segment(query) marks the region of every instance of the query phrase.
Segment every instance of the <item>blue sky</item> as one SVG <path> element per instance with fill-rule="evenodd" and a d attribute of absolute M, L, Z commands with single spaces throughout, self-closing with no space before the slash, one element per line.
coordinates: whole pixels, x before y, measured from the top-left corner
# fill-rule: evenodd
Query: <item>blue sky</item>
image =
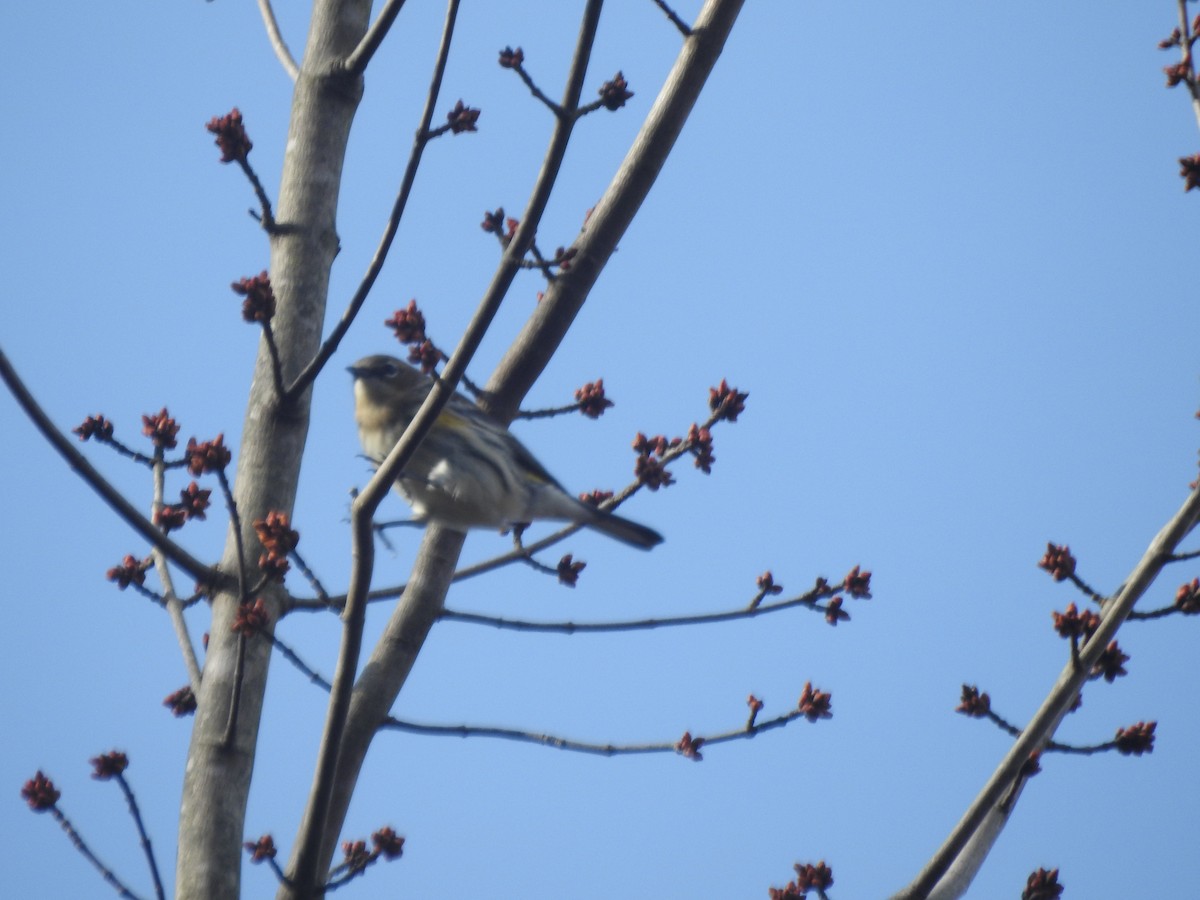
<path fill-rule="evenodd" d="M 589 563 L 573 592 L 523 568 L 461 584 L 448 599 L 452 608 L 542 619 L 603 620 L 728 609 L 746 603 L 765 569 L 791 592 L 860 564 L 873 572 L 874 599 L 850 604 L 853 621 L 833 629 L 803 612 L 702 629 L 570 638 L 515 635 L 447 622 L 434 630 L 395 712 L 421 721 L 507 725 L 603 742 L 663 740 L 736 728 L 752 691 L 773 715 L 792 707 L 806 680 L 833 694 L 834 718 L 711 749 L 699 765 L 674 756 L 603 759 L 502 742 L 382 735 L 369 757 L 346 837 L 391 824 L 409 839 L 403 861 L 372 871 L 357 896 L 759 897 L 790 879 L 792 862 L 826 859 L 835 869 L 834 897 L 880 897 L 906 883 L 943 838 L 1009 745 L 994 727 L 953 714 L 964 681 L 990 692 L 995 710 L 1022 724 L 1038 706 L 1066 658 L 1049 613 L 1081 598 L 1035 568 L 1048 540 L 1071 544 L 1083 577 L 1103 592 L 1116 589 L 1195 478 L 1198 312 L 1191 241 L 1199 196 L 1184 194 L 1176 160 L 1200 144 L 1185 94 L 1162 88 L 1175 7 L 1167 1 L 1081 10 L 1066 3 L 923 3 L 918 10 L 794 2 L 749 3 L 676 151 L 528 406 L 560 405 L 580 384 L 601 376 L 617 406 L 599 420 L 518 423 L 517 432 L 570 489 L 622 486 L 631 476 L 634 432 L 684 434 L 722 377 L 751 394 L 744 418 L 717 431 L 713 475 L 680 469 L 676 487 L 633 499 L 624 512 L 664 532 L 667 543 L 646 555 L 586 534 L 563 547 Z M 5 5 L 0 30 L 18 36 L 0 62 L 9 137 L 0 153 L 7 236 L 0 249 L 9 297 L 0 307 L 0 343 L 63 429 L 101 411 L 136 445 L 141 415 L 168 405 L 188 437 L 225 433 L 235 451 L 257 338 L 227 285 L 268 265 L 266 242 L 244 211 L 254 200 L 239 172 L 219 164 L 204 122 L 238 105 L 256 145 L 250 159 L 275 195 L 291 92 L 250 3 L 79 4 L 48 21 L 44 6 Z M 186 679 L 165 615 L 103 581 L 104 570 L 144 547 L 47 448 L 5 393 L 0 451 L 8 621 L 0 659 L 3 723 L 0 863 L 13 896 L 108 896 L 48 818 L 32 817 L 17 791 L 39 767 L 63 789 L 62 805 L 105 860 L 139 890 L 148 884 L 117 789 L 90 781 L 88 757 L 122 748 L 164 871 L 173 872 L 175 822 L 189 727 L 159 706 Z M 503 45 L 522 46 L 533 77 L 557 96 L 577 26 L 578 4 L 467 4 L 440 103 L 481 107 L 480 132 L 432 145 L 390 261 L 357 325 L 319 384 L 295 517 L 305 558 L 333 590 L 348 573 L 347 491 L 365 482 L 342 364 L 395 346 L 380 322 L 415 296 L 438 343 L 453 345 L 496 265 L 496 243 L 477 228 L 484 209 L 523 207 L 551 122 L 495 56 Z M 1195 679 L 1194 622 L 1172 619 L 1122 630 L 1130 677 L 1091 687 L 1059 738 L 1092 744 L 1143 718 L 1160 721 L 1152 756 L 1047 759 L 971 895 L 1015 897 L 1037 866 L 1059 866 L 1070 897 L 1110 895 L 1115 871 L 1138 873 L 1121 887 L 1145 896 L 1190 897 L 1200 873 L 1192 845 L 1200 799 L 1193 763 L 1200 724 L 1187 684 Z M 349 151 L 329 316 L 338 316 L 373 252 L 409 149 L 443 12 L 441 4 L 411 2 L 371 69 Z M 676 53 L 679 38 L 651 3 L 622 0 L 605 9 L 587 91 L 622 69 L 636 95 L 626 110 L 582 122 L 541 232 L 544 246 L 567 245 L 619 162 Z M 246 828 L 290 849 L 323 721 L 325 699 L 282 659 L 275 660 Z M 530 311 L 540 284 L 530 275 L 516 285 L 471 370 L 482 381 Z M 278 632 L 323 673 L 333 671 L 337 619 L 295 615 Z M 85 451 L 135 503 L 150 506 L 147 474 L 97 447 Z M 377 585 L 404 580 L 417 539 L 404 534 L 378 558 Z M 217 510 L 181 535 L 197 555 L 217 556 L 226 524 Z M 1147 606 L 1164 606 L 1195 569 L 1177 567 L 1156 584 Z M 486 559 L 508 544 L 483 532 L 469 538 L 465 559 Z M 283 29 L 298 52 L 306 9 L 279 6 Z M 244 896 L 270 895 L 270 872 L 246 866 Z"/>

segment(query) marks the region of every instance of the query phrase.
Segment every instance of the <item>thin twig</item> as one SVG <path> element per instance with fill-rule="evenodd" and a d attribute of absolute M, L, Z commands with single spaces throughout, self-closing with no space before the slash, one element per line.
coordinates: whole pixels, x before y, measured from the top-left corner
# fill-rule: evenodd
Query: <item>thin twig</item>
<path fill-rule="evenodd" d="M 549 108 L 557 118 L 562 119 L 565 114 L 564 108 L 552 100 L 543 92 L 537 86 L 525 69 L 522 64 L 516 64 L 511 67 L 518 75 L 533 95 L 536 98 Z"/>
<path fill-rule="evenodd" d="M 182 547 L 170 539 L 152 522 L 144 516 L 106 480 L 51 421 L 16 373 L 4 352 L 0 348 L 0 377 L 36 427 L 75 472 L 131 527 L 156 548 L 200 582 L 208 584 L 219 584 L 223 578 L 217 570 L 201 562 Z"/>
<path fill-rule="evenodd" d="M 299 68 L 282 35 L 271 4 L 270 0 L 257 0 L 271 46 L 288 76 L 293 82 L 298 78 Z"/>
<path fill-rule="evenodd" d="M 117 772 L 115 778 L 126 799 L 130 814 L 134 821 L 151 874 L 156 897 L 160 900 L 164 900 L 165 895 L 163 885 L 153 851 L 151 842 L 145 828 L 138 804 L 132 790 L 123 773 Z"/>
<path fill-rule="evenodd" d="M 1090 599 L 1102 607 L 1107 602 L 1108 598 L 1092 588 L 1074 573 L 1072 572 L 1066 576 L 1076 587 Z"/>
<path fill-rule="evenodd" d="M 271 369 L 276 395 L 282 403 L 285 399 L 285 388 L 280 357 L 271 322 L 267 320 L 262 323 L 263 336 L 267 346 L 271 362 Z"/>
<path fill-rule="evenodd" d="M 682 35 L 686 38 L 691 36 L 691 28 L 662 0 L 652 0 L 661 9 L 671 22 L 675 25 Z"/>
<path fill-rule="evenodd" d="M 514 415 L 514 419 L 533 420 L 555 417 L 561 415 L 577 412 L 581 407 L 583 403 L 578 402 L 567 406 L 527 411 L 521 409 Z"/>
<path fill-rule="evenodd" d="M 1116 748 L 1119 744 L 1115 740 L 1096 745 L 1079 746 L 1051 740 L 1046 743 L 1043 750 L 1047 752 L 1057 752 L 1070 755 L 1093 755 L 1097 753 L 1106 752 Z M 989 709 L 983 716 L 1012 737 L 1019 737 L 1023 731 L 1016 726 Z"/>
<path fill-rule="evenodd" d="M 404 4 L 405 0 L 388 0 L 375 21 L 371 25 L 359 44 L 346 59 L 344 65 L 345 71 L 353 75 L 361 75 L 386 36 Z M 445 39 L 445 30 L 442 35 Z"/>
<path fill-rule="evenodd" d="M 451 1 L 425 104 L 402 180 L 390 215 L 369 266 L 341 318 L 312 360 L 304 368 L 284 393 L 285 401 L 292 399 L 303 391 L 312 383 L 334 353 L 365 302 L 383 267 L 395 237 L 414 183 L 428 138 L 429 127 L 436 107 L 452 40 L 458 5 L 457 0 Z M 393 1 L 397 13 L 403 0 Z M 386 7 L 376 25 L 388 11 Z"/>
<path fill-rule="evenodd" d="M 251 211 L 251 215 L 260 222 L 264 230 L 270 234 L 277 233 L 278 227 L 273 215 L 271 203 L 261 182 L 245 155 L 243 154 L 236 159 L 241 169 L 252 185 L 255 194 L 260 204 L 260 212 Z"/>
<path fill-rule="evenodd" d="M 130 891 L 113 871 L 96 856 L 69 820 L 55 805 L 48 810 L 76 848 L 93 867 L 97 869 L 104 881 L 114 888 L 119 896 L 128 900 L 141 900 L 140 896 Z"/>
<path fill-rule="evenodd" d="M 316 594 L 318 601 L 331 602 L 328 594 L 319 579 L 294 548 L 288 553 L 289 557 L 295 564 Z"/>
<path fill-rule="evenodd" d="M 476 737 L 494 737 L 541 744 L 559 749 L 604 755 L 676 752 L 676 743 L 651 743 L 624 745 L 591 743 L 516 729 L 468 725 L 432 725 L 409 722 L 388 716 L 382 726 L 390 729 L 435 736 Z M 739 729 L 700 739 L 702 744 L 707 745 L 753 737 L 760 732 L 783 726 L 795 719 L 805 715 L 804 711 L 797 709 L 786 714 L 764 722 L 756 722 L 754 715 Z M 294 650 L 274 636 L 269 636 L 273 646 L 313 683 L 327 691 L 331 689 L 330 683 L 299 657 Z"/>
<path fill-rule="evenodd" d="M 237 638 L 237 648 L 229 709 L 226 724 L 221 741 L 221 746 L 227 750 L 232 749 L 236 733 L 240 709 L 240 702 L 244 679 L 246 642 L 247 638 L 244 633 L 238 633 Z"/>
<path fill-rule="evenodd" d="M 540 633 L 559 633 L 564 634 L 621 632 L 718 623 L 752 618 L 796 607 L 804 607 L 823 614 L 827 609 L 817 601 L 823 598 L 831 597 L 845 589 L 840 584 L 816 588 L 803 595 L 769 604 L 750 608 L 745 607 L 719 612 L 668 617 L 606 622 L 543 622 L 512 619 L 446 609 L 441 614 L 440 619 L 470 624 L 485 625 L 500 629 Z"/>
<path fill-rule="evenodd" d="M 1180 24 L 1182 61 L 1188 65 L 1188 75 L 1185 82 L 1191 96 L 1192 105 L 1194 114 L 1200 128 L 1200 86 L 1197 82 L 1193 53 L 1193 37 L 1187 9 L 1187 0 L 1177 0 L 1178 13 Z"/>
<path fill-rule="evenodd" d="M 153 548 L 152 553 L 157 574 L 164 590 L 160 602 L 167 611 L 181 651 L 191 687 L 195 694 L 200 692 L 201 671 L 183 612 L 184 608 L 176 592 L 165 554 L 159 548 Z M 153 471 L 153 491 L 152 514 L 161 509 L 164 501 L 164 476 L 166 465 L 162 457 L 162 448 L 156 448 Z"/>
<path fill-rule="evenodd" d="M 331 683 L 302 659 L 291 647 L 283 642 L 276 635 L 265 632 L 260 632 L 269 639 L 273 647 L 279 651 L 291 664 L 305 675 L 311 683 L 316 684 L 328 693 L 332 688 Z"/>
<path fill-rule="evenodd" d="M 676 742 L 663 742 L 636 744 L 601 744 L 582 741 L 546 734 L 499 727 L 464 725 L 434 725 L 410 722 L 388 716 L 381 725 L 382 729 L 437 736 L 502 738 L 521 742 L 534 743 L 557 749 L 604 756 L 678 752 Z M 708 737 L 698 737 L 698 741 L 705 746 L 752 738 L 761 732 L 784 726 L 798 718 L 803 718 L 805 713 L 797 709 L 769 720 Z"/>
<path fill-rule="evenodd" d="M 242 536 L 242 524 L 233 493 L 224 469 L 220 469 L 216 472 L 229 512 L 234 536 L 238 562 L 237 578 L 239 602 L 239 606 L 248 602 L 247 585 L 247 569 L 244 542 Z M 222 740 L 222 747 L 231 748 L 235 737 L 240 709 L 240 702 L 244 670 L 246 635 L 239 632 L 235 670 L 227 721 Z"/>

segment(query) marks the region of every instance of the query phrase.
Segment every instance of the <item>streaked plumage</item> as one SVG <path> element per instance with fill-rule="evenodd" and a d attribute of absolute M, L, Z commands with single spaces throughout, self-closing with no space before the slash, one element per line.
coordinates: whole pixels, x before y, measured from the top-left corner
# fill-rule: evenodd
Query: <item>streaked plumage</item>
<path fill-rule="evenodd" d="M 461 394 L 454 394 L 395 484 L 413 508 L 414 522 L 432 521 L 462 531 L 476 526 L 499 529 L 539 520 L 567 521 L 586 525 L 631 545 L 647 550 L 662 541 L 661 535 L 646 527 L 594 507 L 568 494 L 520 441 Z M 367 356 L 348 368 L 354 377 L 355 413 L 361 442 L 367 456 L 380 463 L 395 445 L 433 385 L 431 379 L 400 360 L 386 355 Z"/>

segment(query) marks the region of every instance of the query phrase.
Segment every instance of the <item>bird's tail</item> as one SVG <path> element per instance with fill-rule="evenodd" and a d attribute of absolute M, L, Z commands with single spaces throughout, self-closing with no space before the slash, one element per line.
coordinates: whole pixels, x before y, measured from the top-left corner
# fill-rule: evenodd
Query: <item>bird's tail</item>
<path fill-rule="evenodd" d="M 593 508 L 594 515 L 586 524 L 592 528 L 629 545 L 647 550 L 663 542 L 662 535 L 650 528 L 611 513 Z"/>

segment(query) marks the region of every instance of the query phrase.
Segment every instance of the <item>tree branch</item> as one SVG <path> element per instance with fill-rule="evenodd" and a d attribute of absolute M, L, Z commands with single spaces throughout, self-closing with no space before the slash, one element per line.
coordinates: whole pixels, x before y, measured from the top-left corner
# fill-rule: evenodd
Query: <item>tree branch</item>
<path fill-rule="evenodd" d="M 288 76 L 293 82 L 298 78 L 299 68 L 282 35 L 271 4 L 270 0 L 258 0 L 258 4 L 271 46 Z"/>
<path fill-rule="evenodd" d="M 183 612 L 184 608 L 175 589 L 165 554 L 159 548 L 154 548 L 152 552 L 156 571 L 164 590 L 162 602 L 169 615 L 181 651 L 191 687 L 194 693 L 200 691 L 201 671 Z M 156 457 L 153 467 L 153 510 L 157 511 L 162 507 L 164 500 L 164 476 L 166 465 L 162 458 L 162 449 L 156 449 Z"/>
<path fill-rule="evenodd" d="M 316 355 L 287 389 L 286 396 L 290 400 L 308 387 L 330 359 L 359 312 L 383 267 L 404 213 L 429 136 L 430 126 L 440 91 L 457 16 L 458 0 L 451 0 L 448 6 L 446 19 L 425 105 L 397 196 L 377 249 L 360 284 L 339 321 Z"/>
<path fill-rule="evenodd" d="M 820 605 L 817 600 L 833 596 L 844 590 L 844 585 L 819 585 L 803 595 L 769 604 L 711 613 L 610 622 L 541 622 L 511 619 L 446 609 L 442 611 L 440 619 L 526 632 L 571 634 L 580 633 L 603 633 L 659 629 L 657 628 L 710 624 L 754 618 L 783 610 L 801 606 L 823 613 L 827 611 L 827 607 Z"/>
<path fill-rule="evenodd" d="M 1200 517 L 1200 489 L 1196 489 L 1154 539 L 1117 594 L 1104 605 L 1100 625 L 1081 650 L 1079 664 L 1068 663 L 1043 703 L 943 844 L 911 884 L 893 896 L 893 900 L 914 900 L 932 897 L 943 898 L 960 896 L 965 890 L 1005 824 L 1015 798 L 1006 804 L 1002 803 L 1032 753 L 1042 748 L 1053 735 L 1100 656 L 1134 607 Z"/>
<path fill-rule="evenodd" d="M 134 530 L 165 555 L 200 582 L 217 585 L 225 580 L 217 570 L 203 563 L 174 541 L 142 514 L 104 478 L 52 422 L 21 380 L 2 349 L 0 349 L 0 377 L 35 426 L 75 472 Z"/>
<path fill-rule="evenodd" d="M 404 4 L 405 0 L 388 0 L 375 21 L 370 27 L 359 44 L 345 61 L 345 69 L 352 74 L 357 75 L 363 74 L 372 57 L 382 43 Z"/>
<path fill-rule="evenodd" d="M 745 0 L 707 0 L 680 52 L 643 125 L 610 185 L 590 216 L 574 246 L 578 251 L 569 270 L 561 273 L 549 287 L 524 328 L 494 372 L 487 388 L 494 393 L 497 386 L 504 385 L 509 401 L 491 407 L 492 414 L 507 422 L 553 355 L 657 177 L 720 54 Z M 572 115 L 578 104 L 571 104 Z"/>
<path fill-rule="evenodd" d="M 380 729 L 435 736 L 499 738 L 541 745 L 567 751 L 606 756 L 680 752 L 678 742 L 662 742 L 635 744 L 604 744 L 581 741 L 548 734 L 498 727 L 466 725 L 433 725 L 405 721 L 389 716 L 381 723 Z M 762 732 L 782 727 L 795 720 L 807 716 L 804 711 L 797 709 L 768 720 L 710 736 L 694 738 L 698 745 L 707 746 L 752 738 Z"/>

